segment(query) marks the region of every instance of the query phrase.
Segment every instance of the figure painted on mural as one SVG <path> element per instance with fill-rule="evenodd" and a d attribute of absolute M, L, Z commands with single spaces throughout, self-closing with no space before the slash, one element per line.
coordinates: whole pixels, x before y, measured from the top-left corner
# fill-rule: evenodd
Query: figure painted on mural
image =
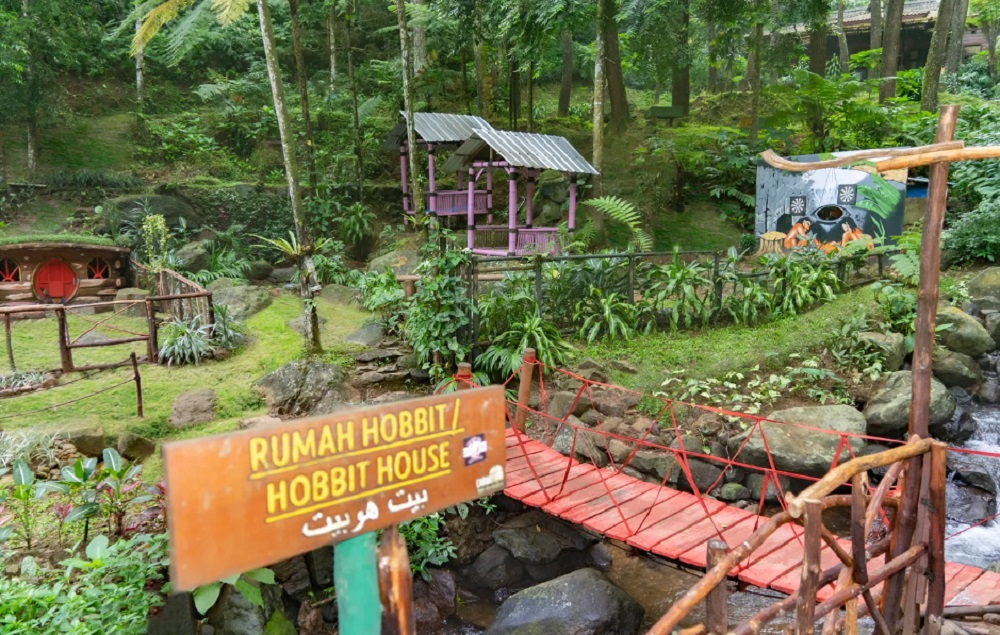
<path fill-rule="evenodd" d="M 811 221 L 808 219 L 804 219 L 794 224 L 787 233 L 783 242 L 785 249 L 792 249 L 798 247 L 804 247 L 810 243 L 810 239 L 808 232 L 811 226 Z"/>

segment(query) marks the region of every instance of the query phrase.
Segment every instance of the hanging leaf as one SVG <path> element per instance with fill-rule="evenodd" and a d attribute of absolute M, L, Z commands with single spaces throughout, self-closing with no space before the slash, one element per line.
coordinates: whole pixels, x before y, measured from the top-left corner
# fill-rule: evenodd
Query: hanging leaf
<path fill-rule="evenodd" d="M 206 615 L 218 599 L 221 588 L 221 582 L 213 582 L 196 588 L 192 595 L 195 607 L 201 615 Z"/>

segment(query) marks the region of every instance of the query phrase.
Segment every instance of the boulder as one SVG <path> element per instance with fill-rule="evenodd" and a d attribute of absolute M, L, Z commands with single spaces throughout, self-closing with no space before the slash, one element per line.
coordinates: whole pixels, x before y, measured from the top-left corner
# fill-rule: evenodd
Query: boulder
<path fill-rule="evenodd" d="M 883 369 L 887 372 L 892 372 L 900 370 L 903 364 L 906 353 L 905 339 L 902 334 L 893 332 L 888 333 L 870 332 L 862 332 L 858 334 L 858 339 L 868 342 L 883 353 L 884 357 Z"/>
<path fill-rule="evenodd" d="M 949 328 L 938 331 L 937 336 L 941 344 L 953 351 L 975 357 L 994 349 L 996 345 L 986 328 L 976 319 L 955 307 L 945 307 L 937 312 L 937 323 L 939 327 L 949 324 Z"/>
<path fill-rule="evenodd" d="M 745 486 L 735 482 L 731 482 L 725 484 L 716 491 L 716 496 L 721 500 L 725 502 L 733 502 L 741 500 L 748 500 L 753 498 L 751 491 Z"/>
<path fill-rule="evenodd" d="M 972 298 L 978 298 L 986 296 L 1000 297 L 1000 266 L 988 268 L 982 271 L 967 282 L 967 286 L 969 293 Z"/>
<path fill-rule="evenodd" d="M 205 220 L 193 207 L 180 197 L 167 195 L 134 195 L 114 198 L 104 202 L 102 206 L 107 209 L 111 206 L 117 206 L 122 213 L 128 216 L 143 214 L 157 214 L 163 216 L 169 228 L 174 229 L 180 229 L 182 225 L 188 228 L 197 228 L 202 226 Z"/>
<path fill-rule="evenodd" d="M 560 391 L 551 395 L 546 406 L 546 411 L 548 415 L 557 419 L 564 419 L 569 413 L 578 417 L 583 415 L 591 409 L 589 400 L 585 394 L 581 394 L 578 400 L 576 392 L 568 391 Z"/>
<path fill-rule="evenodd" d="M 289 329 L 301 335 L 305 336 L 306 332 L 306 320 L 304 315 L 293 319 L 287 322 L 286 325 Z M 320 330 L 326 322 L 326 319 L 319 315 L 318 319 Z"/>
<path fill-rule="evenodd" d="M 997 348 L 1000 348 L 1000 311 L 986 313 L 984 317 L 986 330 L 993 340 Z"/>
<path fill-rule="evenodd" d="M 959 409 L 949 421 L 939 424 L 929 425 L 929 431 L 934 438 L 953 444 L 962 444 L 969 440 L 976 432 L 978 427 L 974 419 L 970 413 Z"/>
<path fill-rule="evenodd" d="M 131 306 L 123 312 L 124 315 L 132 317 L 146 317 L 146 310 L 143 301 L 152 294 L 147 290 L 138 288 L 127 287 L 117 290 L 115 297 L 115 301 L 140 301 L 139 303 Z"/>
<path fill-rule="evenodd" d="M 457 596 L 455 581 L 452 573 L 441 569 L 428 568 L 429 581 L 419 578 L 414 580 L 412 593 L 414 622 L 418 633 L 432 633 L 437 631 L 442 625 L 445 619 L 455 613 Z"/>
<path fill-rule="evenodd" d="M 983 316 L 988 312 L 993 311 L 1000 311 L 1000 297 L 994 296 L 985 296 L 977 298 L 976 302 L 979 309 Z"/>
<path fill-rule="evenodd" d="M 216 392 L 212 389 L 201 389 L 182 393 L 175 399 L 169 421 L 172 427 L 181 429 L 213 420 L 216 401 Z"/>
<path fill-rule="evenodd" d="M 1000 403 L 1000 384 L 995 377 L 991 377 L 980 386 L 977 393 L 978 401 L 983 404 L 994 405 Z"/>
<path fill-rule="evenodd" d="M 281 587 L 277 585 L 267 585 L 252 581 L 247 582 L 260 589 L 263 602 L 263 607 L 254 605 L 231 585 L 224 585 L 215 604 L 209 611 L 207 621 L 215 630 L 215 635 L 259 635 L 269 631 L 267 627 L 275 613 L 280 614 L 282 610 Z"/>
<path fill-rule="evenodd" d="M 213 303 L 226 305 L 229 309 L 232 318 L 242 321 L 259 312 L 271 304 L 273 297 L 267 288 L 252 286 L 234 286 L 213 291 Z"/>
<path fill-rule="evenodd" d="M 749 434 L 749 439 L 738 457 L 741 462 L 763 467 L 770 467 L 767 448 L 778 470 L 819 477 L 828 471 L 840 445 L 840 437 L 837 432 L 864 434 L 866 429 L 866 418 L 852 407 L 839 404 L 825 406 L 799 407 L 773 412 L 769 418 L 777 422 L 763 421 L 761 425 L 767 444 L 758 431 L 752 430 L 729 440 L 729 451 L 735 453 Z M 861 439 L 848 437 L 848 441 L 856 452 L 864 445 Z M 833 432 L 832 434 L 822 433 L 810 428 L 817 428 Z M 776 422 L 797 423 L 808 428 Z"/>
<path fill-rule="evenodd" d="M 583 552 L 594 542 L 572 527 L 553 518 L 537 510 L 533 510 L 505 522 L 503 527 L 494 531 L 493 536 L 496 544 L 508 550 L 515 557 L 524 563 L 537 565 L 553 563 L 564 550 Z"/>
<path fill-rule="evenodd" d="M 630 463 L 632 468 L 642 473 L 653 476 L 661 481 L 666 478 L 666 484 L 676 483 L 680 469 L 673 453 L 651 450 L 638 450 Z"/>
<path fill-rule="evenodd" d="M 949 491 L 946 512 L 948 519 L 958 522 L 970 524 L 979 522 L 994 515 L 997 509 L 995 494 L 977 487 L 967 487 L 957 483 L 948 483 Z"/>
<path fill-rule="evenodd" d="M 303 416 L 317 414 L 328 414 L 344 407 L 357 396 L 349 384 L 348 373 L 343 368 L 313 360 L 304 360 L 291 362 L 266 375 L 256 383 L 273 413 L 296 416 Z"/>
<path fill-rule="evenodd" d="M 277 424 L 283 422 L 280 418 L 267 415 L 252 417 L 242 419 L 238 425 L 238 429 L 245 429 L 263 427 Z"/>
<path fill-rule="evenodd" d="M 347 305 L 352 302 L 357 292 L 352 288 L 344 285 L 334 284 L 330 284 L 323 287 L 322 291 L 320 292 L 319 297 L 331 303 L 341 305 Z"/>
<path fill-rule="evenodd" d="M 132 461 L 140 461 L 150 456 L 155 452 L 156 446 L 154 441 L 140 435 L 129 432 L 125 432 L 118 438 L 117 449 L 120 455 Z"/>
<path fill-rule="evenodd" d="M 965 388 L 978 384 L 982 381 L 982 373 L 978 363 L 973 358 L 961 353 L 954 352 L 939 346 L 934 349 L 932 356 L 933 375 L 946 386 L 959 386 Z"/>
<path fill-rule="evenodd" d="M 635 365 L 629 362 L 622 360 L 615 359 L 610 361 L 609 362 L 609 366 L 614 370 L 630 374 L 635 374 L 639 372 L 639 368 Z"/>
<path fill-rule="evenodd" d="M 705 494 L 711 492 L 710 488 L 717 483 L 722 483 L 720 477 L 722 470 L 717 464 L 708 461 L 690 458 L 688 462 L 689 470 L 691 474 L 691 482 L 689 482 L 686 474 L 682 471 L 678 477 L 678 487 L 684 490 L 694 491 L 696 487 L 698 492 Z"/>
<path fill-rule="evenodd" d="M 605 572 L 611 569 L 613 562 L 613 555 L 608 545 L 604 542 L 598 542 L 588 549 L 585 555 L 587 564 L 592 567 Z"/>
<path fill-rule="evenodd" d="M 381 325 L 376 323 L 371 323 L 363 326 L 359 329 L 345 338 L 345 341 L 367 347 L 371 347 L 375 346 L 384 339 L 385 333 Z"/>
<path fill-rule="evenodd" d="M 63 433 L 59 436 L 65 437 L 68 442 L 73 444 L 79 453 L 88 457 L 101 457 L 104 449 L 107 447 L 105 443 L 105 437 L 103 429 L 99 428 L 91 428 L 72 430 Z"/>
<path fill-rule="evenodd" d="M 219 278 L 207 284 L 206 289 L 214 293 L 222 289 L 226 289 L 241 286 L 248 286 L 247 280 L 230 278 Z"/>
<path fill-rule="evenodd" d="M 874 436 L 893 437 L 899 438 L 905 434 L 908 428 L 912 390 L 912 373 L 908 371 L 898 371 L 887 376 L 885 380 L 864 408 L 864 416 L 867 421 L 867 433 Z M 929 425 L 935 425 L 944 423 L 950 420 L 956 409 L 955 400 L 941 382 L 932 379 L 931 385 Z"/>
<path fill-rule="evenodd" d="M 367 271 L 379 273 L 387 269 L 391 270 L 397 275 L 408 275 L 412 274 L 416 266 L 420 261 L 418 252 L 410 250 L 395 250 L 383 255 L 374 258 L 368 263 Z"/>
<path fill-rule="evenodd" d="M 628 407 L 624 399 L 617 392 L 606 390 L 593 393 L 593 407 L 601 413 L 608 416 L 617 417 L 624 417 Z M 587 398 L 585 394 L 581 396 L 581 402 Z"/>
<path fill-rule="evenodd" d="M 771 504 L 776 503 L 783 492 L 788 492 L 791 485 L 791 480 L 788 476 L 778 475 L 778 488 L 772 479 L 768 481 L 767 489 L 765 495 L 765 503 Z M 754 500 L 759 500 L 760 494 L 763 491 L 765 474 L 758 472 L 751 472 L 746 479 L 746 486 Z"/>
<path fill-rule="evenodd" d="M 278 284 L 287 284 L 292 282 L 296 274 L 296 267 L 281 267 L 279 268 L 273 268 L 267 279 L 270 282 Z"/>
<path fill-rule="evenodd" d="M 208 269 L 211 264 L 211 242 L 203 240 L 199 240 L 187 244 L 175 251 L 175 254 L 182 268 L 187 271 L 192 272 L 198 272 L 202 270 Z"/>
<path fill-rule="evenodd" d="M 638 634 L 645 611 L 638 602 L 608 580 L 606 576 L 595 569 L 588 568 L 572 572 L 555 579 L 521 591 L 508 598 L 498 609 L 494 621 L 486 631 L 486 635 L 529 635 L 543 633 L 547 635 L 633 635 Z"/>
<path fill-rule="evenodd" d="M 270 277 L 274 269 L 273 265 L 265 260 L 256 260 L 251 262 L 250 267 L 246 273 L 246 278 L 251 281 L 258 282 L 264 282 Z"/>
<path fill-rule="evenodd" d="M 506 549 L 494 543 L 477 557 L 471 566 L 468 573 L 472 585 L 495 590 L 513 585 L 522 580 L 525 574 L 523 564 L 519 561 Z"/>

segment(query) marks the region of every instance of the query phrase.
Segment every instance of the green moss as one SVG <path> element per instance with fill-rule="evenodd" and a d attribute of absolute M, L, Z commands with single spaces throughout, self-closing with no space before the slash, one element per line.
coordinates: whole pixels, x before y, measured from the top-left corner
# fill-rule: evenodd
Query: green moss
<path fill-rule="evenodd" d="M 40 242 L 41 243 L 69 243 L 86 244 L 108 246 L 113 246 L 114 242 L 109 238 L 84 234 L 58 233 L 56 234 L 29 234 L 10 236 L 0 236 L 0 245 L 11 245 Z"/>

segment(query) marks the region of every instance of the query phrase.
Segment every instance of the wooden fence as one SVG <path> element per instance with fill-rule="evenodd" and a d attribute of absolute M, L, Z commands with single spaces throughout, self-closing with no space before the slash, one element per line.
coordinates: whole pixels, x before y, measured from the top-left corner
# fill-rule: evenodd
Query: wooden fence
<path fill-rule="evenodd" d="M 183 320 L 198 316 L 200 325 L 210 325 L 214 323 L 214 314 L 211 293 L 199 284 L 186 278 L 173 270 L 165 269 L 154 271 L 134 260 L 130 260 L 130 264 L 134 286 L 150 291 L 154 296 L 151 300 L 158 301 L 161 312 L 168 314 L 177 319 Z"/>

